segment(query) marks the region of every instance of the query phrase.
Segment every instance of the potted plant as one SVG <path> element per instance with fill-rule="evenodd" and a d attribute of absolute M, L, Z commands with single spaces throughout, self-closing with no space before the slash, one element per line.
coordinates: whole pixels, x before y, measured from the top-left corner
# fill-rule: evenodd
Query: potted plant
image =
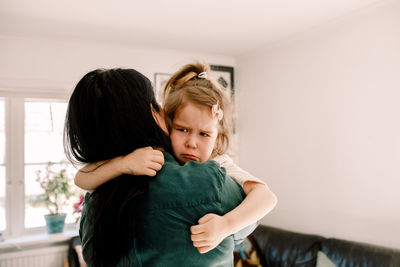
<path fill-rule="evenodd" d="M 60 170 L 54 170 L 54 163 L 48 162 L 43 173 L 40 169 L 36 171 L 36 180 L 44 191 L 44 193 L 38 197 L 39 201 L 44 203 L 50 213 L 45 216 L 47 232 L 50 234 L 63 232 L 65 222 L 66 214 L 64 209 L 69 205 L 69 200 L 74 194 L 71 185 L 71 179 L 67 173 L 66 166 L 61 166 Z"/>

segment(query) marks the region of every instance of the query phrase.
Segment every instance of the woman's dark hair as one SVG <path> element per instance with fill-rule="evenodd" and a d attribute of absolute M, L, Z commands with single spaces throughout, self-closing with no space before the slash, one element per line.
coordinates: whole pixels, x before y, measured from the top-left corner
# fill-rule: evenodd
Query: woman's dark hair
<path fill-rule="evenodd" d="M 88 163 L 105 160 L 127 154 L 138 148 L 147 146 L 162 147 L 167 151 L 171 151 L 169 136 L 157 125 L 152 113 L 151 104 L 156 111 L 160 109 L 155 99 L 151 83 L 144 75 L 132 69 L 114 69 L 104 70 L 98 69 L 88 73 L 79 81 L 69 101 L 64 130 L 64 147 L 66 155 L 71 162 Z M 94 219 L 93 232 L 93 250 L 92 261 L 95 266 L 115 266 L 122 257 L 126 256 L 133 245 L 136 225 L 140 219 L 138 213 L 140 198 L 147 189 L 150 177 L 144 176 L 137 176 L 133 178 L 128 175 L 123 175 L 102 185 L 91 194 L 94 204 L 89 212 Z"/>

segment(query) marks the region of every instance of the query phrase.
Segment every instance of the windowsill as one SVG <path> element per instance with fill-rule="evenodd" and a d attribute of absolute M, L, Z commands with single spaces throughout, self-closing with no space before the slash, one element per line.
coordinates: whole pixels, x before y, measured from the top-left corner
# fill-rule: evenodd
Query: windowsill
<path fill-rule="evenodd" d="M 66 245 L 71 238 L 78 235 L 78 231 L 75 229 L 71 230 L 66 230 L 62 233 L 56 234 L 48 234 L 46 233 L 27 235 L 15 238 L 9 238 L 3 241 L 0 241 L 0 253 L 10 252 L 36 248 L 46 247 L 52 245 L 59 245 L 63 244 Z"/>

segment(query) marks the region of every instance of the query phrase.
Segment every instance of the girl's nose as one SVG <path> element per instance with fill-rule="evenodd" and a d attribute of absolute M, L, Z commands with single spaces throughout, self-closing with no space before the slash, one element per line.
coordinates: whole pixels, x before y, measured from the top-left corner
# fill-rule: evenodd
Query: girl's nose
<path fill-rule="evenodd" d="M 197 146 L 196 139 L 193 135 L 189 135 L 185 143 L 186 147 L 191 148 L 196 148 Z"/>

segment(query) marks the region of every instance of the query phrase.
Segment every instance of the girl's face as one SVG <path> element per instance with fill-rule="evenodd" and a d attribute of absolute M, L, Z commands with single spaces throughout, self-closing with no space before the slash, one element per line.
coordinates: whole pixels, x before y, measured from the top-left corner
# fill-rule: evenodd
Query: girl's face
<path fill-rule="evenodd" d="M 179 162 L 183 164 L 188 161 L 193 161 L 204 162 L 210 159 L 218 134 L 218 121 L 216 117 L 212 115 L 210 108 L 189 102 L 176 111 L 170 135 L 173 151 Z"/>

